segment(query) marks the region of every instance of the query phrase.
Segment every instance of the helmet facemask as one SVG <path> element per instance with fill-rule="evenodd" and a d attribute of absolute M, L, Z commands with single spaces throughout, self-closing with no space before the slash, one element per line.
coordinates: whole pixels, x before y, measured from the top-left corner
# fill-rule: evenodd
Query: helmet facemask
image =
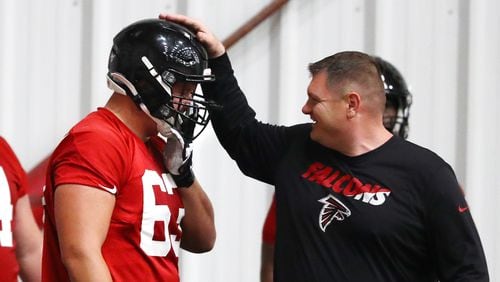
<path fill-rule="evenodd" d="M 213 77 L 210 73 L 210 69 L 205 69 L 203 75 L 187 75 L 179 72 L 173 69 L 168 69 L 160 73 L 154 67 L 147 57 L 143 56 L 141 59 L 154 81 L 151 82 L 159 92 L 152 95 L 146 95 L 142 97 L 142 101 L 151 115 L 157 123 L 159 131 L 162 135 L 166 135 L 170 128 L 174 128 L 185 138 L 192 140 L 199 136 L 209 123 L 209 115 L 207 107 L 209 103 L 205 101 L 202 95 L 194 93 L 194 89 L 188 93 L 174 93 L 174 87 L 176 83 L 191 83 L 195 85 L 200 82 L 209 81 L 213 81 Z"/>

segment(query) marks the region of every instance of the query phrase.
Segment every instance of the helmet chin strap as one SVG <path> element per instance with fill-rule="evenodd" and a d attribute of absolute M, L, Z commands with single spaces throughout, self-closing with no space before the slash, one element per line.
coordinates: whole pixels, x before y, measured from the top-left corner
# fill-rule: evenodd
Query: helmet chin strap
<path fill-rule="evenodd" d="M 147 115 L 156 123 L 158 132 L 164 137 L 168 138 L 172 133 L 173 128 L 172 127 L 169 123 L 163 120 L 157 118 L 151 115 L 150 111 L 149 111 L 144 103 L 140 103 L 139 106 L 142 111 Z M 173 117 L 172 117 L 168 119 L 173 119 Z"/>

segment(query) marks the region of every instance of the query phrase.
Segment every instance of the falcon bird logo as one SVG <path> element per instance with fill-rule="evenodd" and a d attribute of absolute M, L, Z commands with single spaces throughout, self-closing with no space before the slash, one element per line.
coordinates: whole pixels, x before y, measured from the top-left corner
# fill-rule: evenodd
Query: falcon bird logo
<path fill-rule="evenodd" d="M 334 218 L 338 221 L 342 221 L 351 215 L 351 211 L 339 200 L 335 197 L 330 194 L 328 196 L 319 200 L 318 201 L 324 204 L 321 210 L 319 217 L 319 225 L 323 232 L 325 232 L 326 228 L 332 221 Z"/>

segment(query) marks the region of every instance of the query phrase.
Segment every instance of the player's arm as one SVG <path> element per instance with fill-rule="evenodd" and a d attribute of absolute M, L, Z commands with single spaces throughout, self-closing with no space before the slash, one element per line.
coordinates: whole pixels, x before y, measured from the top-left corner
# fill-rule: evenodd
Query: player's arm
<path fill-rule="evenodd" d="M 57 187 L 55 193 L 55 217 L 57 233 L 58 233 L 62 260 L 68 272 L 71 281 L 112 281 L 110 273 L 101 252 L 101 248 L 106 237 L 108 230 L 115 201 L 115 197 L 107 192 L 83 185 L 64 184 Z"/>
<path fill-rule="evenodd" d="M 263 241 L 261 245 L 261 268 L 260 272 L 261 282 L 272 282 L 273 280 L 274 264 L 274 253 L 275 245 Z"/>
<path fill-rule="evenodd" d="M 273 282 L 274 262 L 274 258 L 276 235 L 276 201 L 274 195 L 264 223 L 262 235 L 261 254 L 261 267 L 260 272 L 261 282 Z"/>
<path fill-rule="evenodd" d="M 20 275 L 23 281 L 27 282 L 32 281 L 41 281 L 41 264 L 42 242 L 42 234 L 35 221 L 31 209 L 28 195 L 25 195 L 17 200 L 15 211 L 15 229 L 13 233 L 16 241 L 16 254 L 19 266 L 20 266 Z"/>
<path fill-rule="evenodd" d="M 208 197 L 197 180 L 195 180 L 191 186 L 187 188 L 179 188 L 178 190 L 183 202 L 185 210 L 185 215 L 181 223 L 182 231 L 181 247 L 187 251 L 198 253 L 210 251 L 214 246 L 216 235 L 214 220 L 214 213 L 212 205 Z"/>
<path fill-rule="evenodd" d="M 194 175 L 192 168 L 192 159 L 193 155 L 190 140 L 183 137 L 188 136 L 192 137 L 194 126 L 188 121 L 184 121 L 182 131 L 185 135 L 181 135 L 177 129 L 171 128 L 167 132 L 161 133 L 161 136 L 167 137 L 166 143 L 163 149 L 163 159 L 166 168 L 179 188 L 177 189 L 184 205 L 185 214 L 180 223 L 182 230 L 182 238 L 179 246 L 184 249 L 196 253 L 200 253 L 210 251 L 213 247 L 216 235 L 214 221 L 214 213 L 211 202 Z"/>

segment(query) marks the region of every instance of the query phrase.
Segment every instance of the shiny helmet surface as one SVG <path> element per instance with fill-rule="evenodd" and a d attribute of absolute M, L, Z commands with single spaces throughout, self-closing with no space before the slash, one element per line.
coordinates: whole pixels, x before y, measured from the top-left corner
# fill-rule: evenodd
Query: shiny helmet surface
<path fill-rule="evenodd" d="M 193 33 L 181 25 L 158 19 L 144 19 L 131 24 L 123 29 L 114 37 L 108 63 L 108 85 L 114 90 L 131 97 L 133 101 L 150 115 L 176 129 L 186 138 L 195 139 L 209 123 L 209 117 L 207 107 L 211 106 L 201 95 L 195 94 L 190 98 L 176 96 L 172 93 L 173 85 L 177 82 L 202 83 L 212 81 L 216 78 L 209 72 L 207 52 Z M 199 125 L 197 132 L 193 132 L 195 125 Z"/>

